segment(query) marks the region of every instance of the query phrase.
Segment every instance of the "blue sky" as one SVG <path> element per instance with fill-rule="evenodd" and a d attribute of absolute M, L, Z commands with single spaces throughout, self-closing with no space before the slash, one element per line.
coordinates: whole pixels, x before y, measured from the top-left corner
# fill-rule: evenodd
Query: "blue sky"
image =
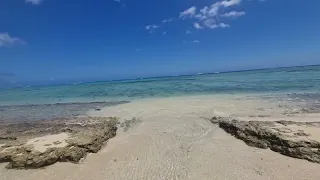
<path fill-rule="evenodd" d="M 50 81 L 54 82 L 71 81 L 88 81 L 184 74 L 272 67 L 314 64 L 320 64 L 320 1 L 316 0 L 214 0 L 89 0 L 0 0 L 0 81 L 9 83 Z"/>

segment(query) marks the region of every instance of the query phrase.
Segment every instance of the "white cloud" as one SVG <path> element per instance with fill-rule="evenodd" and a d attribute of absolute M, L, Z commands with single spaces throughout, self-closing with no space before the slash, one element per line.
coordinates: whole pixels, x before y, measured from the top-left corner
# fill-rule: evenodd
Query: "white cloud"
<path fill-rule="evenodd" d="M 214 2 L 203 7 L 204 8 L 199 9 L 195 6 L 193 6 L 187 9 L 179 14 L 180 19 L 184 20 L 185 21 L 189 20 L 194 22 L 193 24 L 194 28 L 198 29 L 203 29 L 207 28 L 211 29 L 220 28 L 226 28 L 231 26 L 229 24 L 221 23 L 221 17 L 229 18 L 236 17 L 244 16 L 246 13 L 243 11 L 240 12 L 232 10 L 233 7 L 240 4 L 244 0 L 215 0 Z M 155 25 L 150 25 L 145 28 L 151 32 L 154 29 L 159 28 L 159 26 Z M 172 22 L 173 18 L 163 19 L 162 24 Z M 186 34 L 190 34 L 190 33 L 186 31 Z M 222 19 L 225 20 L 229 20 L 227 19 Z"/>
<path fill-rule="evenodd" d="M 247 13 L 243 12 L 232 11 L 221 15 L 223 17 L 237 17 L 245 15 Z"/>
<path fill-rule="evenodd" d="M 151 30 L 159 28 L 159 26 L 157 25 L 148 25 L 144 28 L 147 30 Z"/>
<path fill-rule="evenodd" d="M 218 25 L 217 25 L 216 21 L 213 19 L 208 19 L 204 21 L 204 25 L 209 28 L 212 29 L 217 28 L 220 26 Z"/>
<path fill-rule="evenodd" d="M 116 2 L 120 3 L 122 1 L 120 0 L 113 0 Z"/>
<path fill-rule="evenodd" d="M 167 35 L 167 32 L 163 32 L 162 35 Z"/>
<path fill-rule="evenodd" d="M 225 7 L 227 7 L 240 4 L 242 0 L 223 0 L 225 1 L 221 1 L 220 4 Z"/>
<path fill-rule="evenodd" d="M 231 26 L 229 25 L 224 23 L 220 23 L 219 26 L 219 27 L 223 28 L 227 28 Z"/>
<path fill-rule="evenodd" d="M 220 5 L 217 3 L 214 4 L 209 8 L 207 12 L 208 16 L 212 17 L 217 15 L 218 14 L 220 9 Z"/>
<path fill-rule="evenodd" d="M 196 29 L 203 29 L 203 27 L 198 23 L 196 22 L 193 24 Z"/>
<path fill-rule="evenodd" d="M 240 0 L 231 0 L 227 1 L 225 0 L 223 1 L 218 2 L 211 4 L 213 5 L 207 6 L 206 6 L 200 10 L 199 15 L 198 13 L 195 17 L 201 20 L 203 20 L 212 17 L 216 17 L 218 15 L 221 8 L 222 7 L 227 7 L 238 4 L 242 1 Z"/>
<path fill-rule="evenodd" d="M 197 8 L 194 6 L 193 6 L 188 9 L 180 13 L 180 17 L 183 18 L 189 17 L 193 17 L 196 13 Z"/>
<path fill-rule="evenodd" d="M 187 34 L 191 34 L 192 32 L 190 30 L 186 30 L 185 34 L 186 33 Z"/>
<path fill-rule="evenodd" d="M 15 37 L 11 37 L 8 33 L 0 33 L 0 47 L 9 47 L 15 45 L 27 44 L 24 41 L 19 38 Z"/>
<path fill-rule="evenodd" d="M 209 28 L 211 29 L 220 28 L 218 27 L 222 28 L 226 28 L 230 27 L 230 25 L 223 23 L 217 23 L 215 20 L 209 19 L 205 21 L 204 20 L 204 25 Z"/>
<path fill-rule="evenodd" d="M 26 3 L 30 3 L 36 5 L 40 4 L 42 1 L 43 0 L 25 0 Z"/>
<path fill-rule="evenodd" d="M 218 23 L 216 20 L 212 19 L 207 19 L 203 21 L 203 26 L 199 25 L 203 28 L 204 27 L 212 29 L 219 28 L 225 28 L 230 27 L 230 25 L 223 23 Z"/>
<path fill-rule="evenodd" d="M 169 19 L 165 19 L 161 22 L 164 23 L 168 23 L 173 21 L 173 19 L 171 18 L 167 18 Z"/>
<path fill-rule="evenodd" d="M 200 9 L 200 13 L 202 14 L 206 14 L 207 13 L 209 8 L 208 7 L 208 6 L 203 7 L 205 8 Z"/>
<path fill-rule="evenodd" d="M 191 42 L 195 43 L 200 43 L 200 41 L 198 40 L 195 40 Z"/>
<path fill-rule="evenodd" d="M 148 33 L 153 33 L 154 30 L 159 28 L 159 26 L 154 24 L 152 25 L 148 25 L 144 28 L 148 31 L 150 32 Z"/>
<path fill-rule="evenodd" d="M 196 16 L 195 14 L 195 18 L 201 20 L 203 20 L 207 18 L 205 15 L 201 14 L 197 14 Z"/>
<path fill-rule="evenodd" d="M 213 29 L 221 27 L 222 28 L 230 27 L 230 25 L 218 22 L 220 21 L 220 17 L 237 17 L 245 15 L 245 12 L 241 12 L 233 11 L 227 13 L 221 14 L 223 10 L 225 13 L 225 9 L 228 9 L 233 6 L 240 4 L 243 0 L 220 0 L 210 5 L 206 6 L 201 9 L 200 9 L 198 13 L 192 16 L 193 19 L 196 19 L 196 23 L 195 21 L 194 26 L 196 29 L 208 28 Z"/>
<path fill-rule="evenodd" d="M 215 3 L 210 6 L 206 6 L 200 10 L 199 15 L 198 13 L 195 17 L 201 20 L 207 19 L 208 18 L 217 16 L 222 5 L 221 6 L 221 2 L 216 2 L 218 3 Z"/>

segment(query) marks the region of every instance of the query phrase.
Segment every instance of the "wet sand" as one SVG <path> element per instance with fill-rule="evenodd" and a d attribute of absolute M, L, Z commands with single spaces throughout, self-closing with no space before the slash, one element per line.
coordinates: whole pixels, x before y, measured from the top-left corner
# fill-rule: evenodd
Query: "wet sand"
<path fill-rule="evenodd" d="M 91 154 L 79 164 L 63 163 L 57 163 L 44 169 L 30 170 L 9 170 L 4 168 L 5 164 L 0 164 L 0 171 L 1 179 L 81 179 L 114 179 L 118 180 L 133 179 L 191 179 L 233 179 L 249 179 L 256 180 L 263 179 L 282 180 L 293 179 L 298 180 L 302 179 L 315 180 L 320 178 L 320 164 L 310 162 L 285 156 L 267 149 L 260 149 L 249 146 L 225 132 L 216 125 L 212 124 L 209 120 L 214 116 L 236 118 L 243 121 L 255 120 L 260 121 L 270 121 L 281 120 L 310 122 L 320 120 L 320 114 L 317 109 L 308 109 L 310 105 L 309 101 L 293 102 L 285 99 L 271 98 L 264 98 L 229 95 L 230 96 L 195 96 L 141 100 L 102 109 L 98 111 L 89 111 L 88 116 L 100 116 L 105 117 L 114 116 L 119 117 L 121 122 L 127 122 L 117 130 L 117 136 L 109 140 L 106 146 L 96 154 Z"/>

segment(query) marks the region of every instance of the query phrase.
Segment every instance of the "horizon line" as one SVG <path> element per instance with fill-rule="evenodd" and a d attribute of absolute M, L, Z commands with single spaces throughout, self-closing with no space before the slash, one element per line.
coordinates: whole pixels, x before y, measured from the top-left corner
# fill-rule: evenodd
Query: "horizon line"
<path fill-rule="evenodd" d="M 0 86 L 0 90 L 4 90 L 15 89 L 33 87 L 44 87 L 57 86 L 76 85 L 82 84 L 101 83 L 114 82 L 129 81 L 140 80 L 145 79 L 143 80 L 153 79 L 166 78 L 175 77 L 194 76 L 200 76 L 214 74 L 224 74 L 229 73 L 244 72 L 257 71 L 262 70 L 277 69 L 288 68 L 301 67 L 320 66 L 320 64 L 312 64 L 308 65 L 304 65 L 286 66 L 275 67 L 265 68 L 250 69 L 236 70 L 229 71 L 213 72 L 205 72 L 203 73 L 201 72 L 189 74 L 173 75 L 162 76 L 158 76 L 144 77 L 124 79 L 104 80 L 80 82 L 62 83 L 41 85 L 37 85 L 31 86 L 33 85 L 23 86 L 18 86 L 14 87 L 2 88 Z"/>

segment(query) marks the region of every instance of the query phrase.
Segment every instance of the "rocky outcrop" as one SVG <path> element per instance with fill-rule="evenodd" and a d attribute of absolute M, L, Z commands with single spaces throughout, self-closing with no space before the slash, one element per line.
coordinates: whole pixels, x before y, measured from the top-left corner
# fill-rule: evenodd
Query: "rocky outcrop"
<path fill-rule="evenodd" d="M 303 159 L 307 160 L 311 162 L 320 163 L 320 142 L 309 138 L 310 134 L 305 133 L 302 129 L 307 128 L 319 128 L 320 132 L 320 122 L 302 122 L 280 121 L 273 122 L 251 121 L 245 122 L 247 121 L 230 120 L 216 117 L 211 119 L 211 122 L 220 125 L 218 126 L 228 133 L 239 139 L 244 141 L 247 145 L 259 148 L 265 149 L 269 148 L 274 151 L 282 154 L 288 156 L 296 158 Z M 298 130 L 294 130 L 290 129 L 290 125 L 293 125 L 297 127 L 302 127 Z"/>
<path fill-rule="evenodd" d="M 115 136 L 117 129 L 117 125 L 118 123 L 116 119 L 112 118 L 107 120 L 92 123 L 84 124 L 80 126 L 67 126 L 61 129 L 61 131 L 67 130 L 72 133 L 71 138 L 67 140 L 67 146 L 61 147 L 48 148 L 45 152 L 41 152 L 34 150 L 32 146 L 24 146 L 7 148 L 0 152 L 0 163 L 9 162 L 6 168 L 26 169 L 38 168 L 46 166 L 53 164 L 57 162 L 68 162 L 77 163 L 89 153 L 95 153 L 99 151 L 107 140 Z"/>
<path fill-rule="evenodd" d="M 1 137 L 0 135 L 0 140 L 16 140 L 18 138 L 14 137 Z"/>

